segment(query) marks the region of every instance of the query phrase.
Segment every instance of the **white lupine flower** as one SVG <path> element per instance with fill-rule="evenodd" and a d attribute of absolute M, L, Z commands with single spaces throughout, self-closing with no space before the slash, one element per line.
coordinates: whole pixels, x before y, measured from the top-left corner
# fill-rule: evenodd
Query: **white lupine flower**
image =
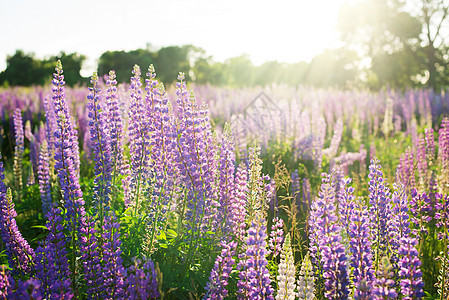
<path fill-rule="evenodd" d="M 298 289 L 298 296 L 299 300 L 308 300 L 315 299 L 314 292 L 314 284 L 315 278 L 313 274 L 312 264 L 309 257 L 308 253 L 303 259 L 299 278 L 297 283 Z"/>
<path fill-rule="evenodd" d="M 295 275 L 295 267 L 294 260 L 291 247 L 290 236 L 291 235 L 287 234 L 281 253 L 281 258 L 280 262 L 278 266 L 278 276 L 277 276 L 279 288 L 275 300 L 294 300 L 296 295 L 295 288 L 296 290 Z"/>

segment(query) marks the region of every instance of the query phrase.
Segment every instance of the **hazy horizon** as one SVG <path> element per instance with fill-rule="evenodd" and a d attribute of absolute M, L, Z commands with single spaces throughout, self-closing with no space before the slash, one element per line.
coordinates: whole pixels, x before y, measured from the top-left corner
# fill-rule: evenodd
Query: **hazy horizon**
<path fill-rule="evenodd" d="M 21 0 L 13 2 L 9 2 L 0 13 L 0 20 L 3 28 L 8 28 L 2 36 L 3 45 L 0 50 L 0 71 L 5 70 L 7 55 L 13 55 L 17 49 L 34 53 L 39 58 L 56 55 L 61 51 L 68 53 L 75 52 L 86 55 L 87 59 L 83 66 L 82 75 L 87 76 L 94 70 L 99 56 L 106 51 L 123 50 L 127 51 L 145 47 L 149 44 L 156 49 L 174 45 L 179 46 L 189 44 L 203 48 L 216 62 L 247 53 L 254 64 L 259 65 L 266 61 L 274 60 L 290 63 L 302 61 L 308 62 L 315 56 L 328 48 L 332 48 L 338 45 L 338 33 L 334 26 L 337 20 L 339 7 L 344 0 L 300 1 L 239 1 L 235 0 L 221 1 L 191 0 L 153 1 L 133 0 L 125 2 L 117 1 L 70 1 L 58 2 L 49 0 L 39 1 Z"/>

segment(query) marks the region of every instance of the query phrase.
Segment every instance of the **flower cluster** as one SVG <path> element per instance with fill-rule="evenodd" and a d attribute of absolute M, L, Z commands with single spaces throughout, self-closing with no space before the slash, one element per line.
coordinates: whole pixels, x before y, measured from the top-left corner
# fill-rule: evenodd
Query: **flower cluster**
<path fill-rule="evenodd" d="M 24 150 L 24 136 L 23 123 L 20 109 L 16 109 L 13 116 L 14 124 L 15 139 L 14 158 L 14 165 L 13 165 L 15 184 L 17 193 L 20 195 L 22 190 L 23 185 L 22 178 L 22 165 Z"/>
<path fill-rule="evenodd" d="M 235 264 L 235 260 L 233 258 L 237 244 L 234 240 L 228 244 L 224 243 L 222 245 L 222 249 L 221 254 L 216 257 L 215 263 L 210 275 L 209 280 L 205 288 L 207 293 L 204 299 L 225 299 L 228 295 L 228 290 L 225 288 L 228 284 L 228 280 L 234 264 Z"/>
<path fill-rule="evenodd" d="M 18 229 L 15 218 L 17 216 L 12 199 L 11 191 L 6 189 L 4 182 L 4 173 L 3 164 L 0 160 L 0 235 L 5 248 L 10 268 L 11 268 L 14 275 L 23 276 L 32 272 L 34 265 L 35 254 L 32 248 L 31 248 Z"/>
<path fill-rule="evenodd" d="M 258 215 L 251 224 L 247 232 L 246 246 L 246 250 L 244 254 L 239 255 L 240 261 L 238 267 L 240 269 L 238 287 L 238 299 L 270 299 L 274 300 L 273 295 L 273 289 L 271 286 L 271 281 L 267 267 L 268 263 L 266 257 L 267 253 L 266 246 L 266 227 L 263 223 L 264 221 Z"/>
<path fill-rule="evenodd" d="M 278 266 L 278 275 L 277 277 L 279 289 L 277 290 L 276 300 L 284 299 L 290 300 L 294 300 L 296 297 L 296 293 L 295 266 L 294 259 L 291 247 L 290 235 L 287 234 L 282 250 L 281 254 L 281 258 L 280 262 Z"/>

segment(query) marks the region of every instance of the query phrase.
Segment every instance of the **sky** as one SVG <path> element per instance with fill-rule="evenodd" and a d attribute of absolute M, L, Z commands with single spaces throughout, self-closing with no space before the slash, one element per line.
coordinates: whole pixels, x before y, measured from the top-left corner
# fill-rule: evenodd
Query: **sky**
<path fill-rule="evenodd" d="M 266 61 L 273 60 L 291 63 L 302 61 L 308 62 L 316 55 L 328 48 L 334 48 L 339 45 L 338 32 L 335 27 L 339 8 L 344 0 L 220 0 L 128 0 L 124 1 L 108 0 L 58 0 L 0 0 L 0 26 L 2 30 L 0 42 L 0 71 L 6 69 L 6 57 L 15 53 L 16 49 L 21 49 L 27 53 L 32 52 L 39 58 L 56 55 L 61 51 L 68 53 L 77 52 L 87 56 L 87 60 L 83 66 L 82 75 L 87 76 L 95 70 L 98 58 L 105 51 L 123 50 L 127 51 L 150 46 L 156 49 L 167 46 L 191 44 L 202 48 L 216 61 L 223 61 L 231 57 L 247 54 L 255 65 L 259 65 Z"/>

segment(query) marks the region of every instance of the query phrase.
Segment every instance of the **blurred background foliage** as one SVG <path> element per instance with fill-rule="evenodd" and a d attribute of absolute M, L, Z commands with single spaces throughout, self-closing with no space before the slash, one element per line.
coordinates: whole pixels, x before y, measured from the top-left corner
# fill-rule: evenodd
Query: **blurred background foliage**
<path fill-rule="evenodd" d="M 445 0 L 362 0 L 345 2 L 340 11 L 337 27 L 340 34 L 341 48 L 327 49 L 317 55 L 309 62 L 285 63 L 271 60 L 255 67 L 247 54 L 231 58 L 221 62 L 217 62 L 201 48 L 192 45 L 170 46 L 157 49 L 148 44 L 146 48 L 129 51 L 106 51 L 98 59 L 98 74 L 106 74 L 111 70 L 115 70 L 118 82 L 128 82 L 134 63 L 145 68 L 150 64 L 154 65 L 162 82 L 171 83 L 176 80 L 178 72 L 185 72 L 187 81 L 202 84 L 237 87 L 250 86 L 263 86 L 280 83 L 296 86 L 301 84 L 322 87 L 332 87 L 347 88 L 360 87 L 374 89 L 385 87 L 400 89 L 411 87 L 427 87 L 436 90 L 446 89 L 449 85 L 448 66 L 449 61 L 447 37 L 449 33 L 448 13 L 449 3 Z M 82 54 L 62 52 L 57 56 L 40 59 L 33 54 L 18 50 L 7 58 L 7 67 L 0 75 L 0 86 L 20 86 L 41 85 L 49 83 L 56 59 L 61 59 L 65 72 L 65 78 L 68 85 L 87 84 L 89 80 L 79 75 L 86 57 Z"/>

